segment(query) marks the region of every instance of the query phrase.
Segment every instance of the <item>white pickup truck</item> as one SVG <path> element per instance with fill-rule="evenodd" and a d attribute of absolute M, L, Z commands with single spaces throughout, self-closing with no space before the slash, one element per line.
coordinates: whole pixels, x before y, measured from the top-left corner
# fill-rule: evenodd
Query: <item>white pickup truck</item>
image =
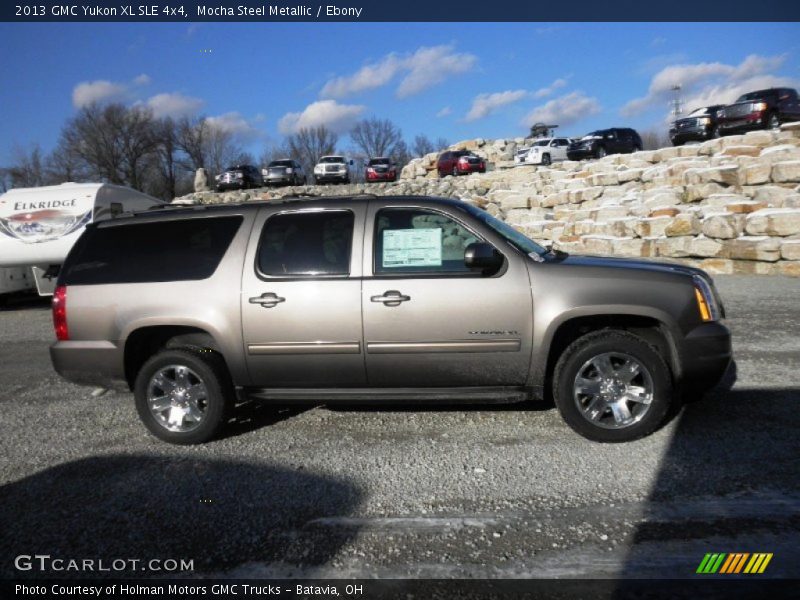
<path fill-rule="evenodd" d="M 571 141 L 569 138 L 557 137 L 555 138 L 542 138 L 535 141 L 531 147 L 519 151 L 515 156 L 515 163 L 520 164 L 540 164 L 546 166 L 555 161 L 567 160 L 567 150 Z"/>

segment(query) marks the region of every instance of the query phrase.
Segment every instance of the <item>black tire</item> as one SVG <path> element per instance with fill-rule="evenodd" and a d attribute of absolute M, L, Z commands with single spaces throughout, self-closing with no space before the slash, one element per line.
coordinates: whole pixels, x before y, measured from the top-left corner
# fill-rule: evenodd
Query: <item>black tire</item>
<path fill-rule="evenodd" d="M 543 154 L 542 159 L 542 165 L 545 166 L 549 166 L 551 163 L 551 158 L 549 154 Z"/>
<path fill-rule="evenodd" d="M 672 141 L 672 145 L 676 147 L 679 146 L 681 146 L 685 143 L 682 141 L 674 140 L 670 140 Z"/>
<path fill-rule="evenodd" d="M 640 337 L 626 331 L 605 329 L 584 335 L 567 347 L 559 358 L 553 374 L 553 394 L 556 406 L 565 422 L 575 431 L 589 440 L 607 443 L 627 442 L 647 436 L 659 427 L 674 404 L 674 394 L 671 373 L 664 358 L 656 348 Z M 629 404 L 637 409 L 644 411 L 639 419 L 628 425 L 623 425 L 616 428 L 606 428 L 589 419 L 579 408 L 574 388 L 578 375 L 585 372 L 585 367 L 592 359 L 606 353 L 623 354 L 636 360 L 649 375 L 652 389 L 652 399 L 650 404 Z M 613 418 L 610 407 L 606 407 L 598 412 Z"/>
<path fill-rule="evenodd" d="M 452 176 L 454 177 L 458 177 L 459 173 L 458 171 L 458 167 L 454 165 L 452 171 Z"/>
<path fill-rule="evenodd" d="M 221 356 L 213 351 L 186 348 L 184 349 L 169 349 L 159 352 L 146 361 L 137 375 L 134 387 L 135 404 L 141 421 L 154 436 L 168 443 L 184 445 L 204 443 L 214 438 L 230 417 L 235 401 L 235 393 L 227 369 Z M 159 422 L 150 410 L 148 403 L 148 388 L 153 377 L 160 370 L 173 365 L 188 367 L 206 387 L 203 420 L 194 428 L 189 431 L 171 431 Z"/>
<path fill-rule="evenodd" d="M 606 149 L 602 146 L 598 146 L 595 150 L 594 155 L 596 159 L 599 159 L 604 157 L 608 154 L 607 153 Z"/>
<path fill-rule="evenodd" d="M 722 137 L 722 133 L 718 125 L 715 125 L 712 129 L 711 134 L 711 138 L 713 139 L 717 139 Z"/>
<path fill-rule="evenodd" d="M 769 114 L 769 115 L 765 123 L 765 129 L 776 129 L 780 127 L 780 119 L 777 113 L 773 112 Z"/>

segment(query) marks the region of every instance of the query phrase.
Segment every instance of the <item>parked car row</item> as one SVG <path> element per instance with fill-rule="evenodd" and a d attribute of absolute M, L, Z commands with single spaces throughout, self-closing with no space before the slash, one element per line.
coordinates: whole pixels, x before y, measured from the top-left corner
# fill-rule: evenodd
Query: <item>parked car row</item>
<path fill-rule="evenodd" d="M 702 141 L 721 136 L 759 129 L 774 129 L 784 122 L 800 120 L 800 101 L 797 90 L 789 88 L 768 88 L 741 95 L 734 103 L 727 105 L 712 105 L 696 109 L 687 116 L 676 120 L 671 125 L 669 131 L 670 141 L 677 146 L 689 141 Z"/>
<path fill-rule="evenodd" d="M 245 189 L 266 186 L 279 186 L 288 185 L 293 186 L 306 185 L 310 182 L 302 164 L 294 159 L 286 158 L 272 161 L 260 171 L 253 165 L 234 165 L 229 167 L 215 178 L 217 191 L 224 191 L 232 189 Z M 321 156 L 313 171 L 313 183 L 319 184 L 332 183 L 348 183 L 353 179 L 354 169 L 354 162 L 341 155 Z M 399 170 L 395 161 L 387 157 L 376 157 L 368 160 L 365 167 L 364 178 L 365 182 L 396 181 Z"/>
<path fill-rule="evenodd" d="M 610 128 L 591 132 L 579 138 L 575 139 L 564 137 L 546 137 L 538 139 L 529 147 L 522 148 L 515 153 L 514 162 L 519 165 L 530 164 L 547 166 L 557 161 L 570 160 L 579 160 L 589 158 L 601 158 L 609 154 L 629 153 L 642 150 L 643 144 L 640 136 L 635 130 L 628 128 Z"/>

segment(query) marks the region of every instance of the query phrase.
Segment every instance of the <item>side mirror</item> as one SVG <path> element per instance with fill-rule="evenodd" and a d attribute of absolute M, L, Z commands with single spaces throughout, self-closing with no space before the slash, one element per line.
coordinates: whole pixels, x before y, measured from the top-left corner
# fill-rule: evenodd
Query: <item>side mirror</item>
<path fill-rule="evenodd" d="M 473 269 L 481 269 L 484 273 L 489 274 L 496 272 L 503 266 L 503 256 L 495 247 L 488 243 L 482 242 L 476 242 L 468 245 L 465 250 L 464 262 L 466 267 Z"/>

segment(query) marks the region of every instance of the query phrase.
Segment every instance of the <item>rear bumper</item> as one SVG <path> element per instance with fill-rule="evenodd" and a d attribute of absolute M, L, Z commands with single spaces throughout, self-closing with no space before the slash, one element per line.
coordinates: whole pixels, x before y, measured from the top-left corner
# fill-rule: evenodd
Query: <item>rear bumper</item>
<path fill-rule="evenodd" d="M 365 177 L 365 182 L 377 182 L 384 181 L 391 182 L 396 181 L 396 174 L 382 173 L 368 173 Z"/>
<path fill-rule="evenodd" d="M 60 341 L 53 344 L 50 348 L 51 361 L 56 372 L 65 379 L 77 384 L 103 387 L 123 391 L 129 391 L 129 387 L 125 377 L 123 355 L 122 349 L 113 343 L 106 341 Z"/>
<path fill-rule="evenodd" d="M 681 350 L 681 375 L 682 383 L 689 386 L 712 387 L 720 381 L 728 368 L 732 360 L 732 348 L 730 332 L 722 323 L 706 323 L 690 331 L 683 340 Z"/>

